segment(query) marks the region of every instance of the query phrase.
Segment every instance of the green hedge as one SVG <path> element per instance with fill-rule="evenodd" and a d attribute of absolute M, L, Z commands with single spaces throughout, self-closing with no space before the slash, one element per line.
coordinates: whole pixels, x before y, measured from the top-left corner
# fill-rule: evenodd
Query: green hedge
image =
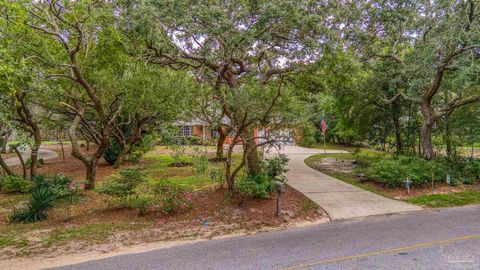
<path fill-rule="evenodd" d="M 461 158 L 454 160 L 450 160 L 445 158 L 441 158 L 431 161 L 426 160 L 422 158 L 414 156 L 401 156 L 394 158 L 389 158 L 385 157 L 380 160 L 358 156 L 357 158 L 359 163 L 362 164 L 360 170 L 364 172 L 367 180 L 376 182 L 388 187 L 400 187 L 405 185 L 404 181 L 410 177 L 413 186 L 424 186 L 428 184 L 432 181 L 437 182 L 445 181 L 447 174 L 450 174 L 454 183 L 459 182 L 468 182 L 472 179 L 478 179 L 480 172 L 480 160 L 476 159 L 471 160 L 465 158 Z"/>

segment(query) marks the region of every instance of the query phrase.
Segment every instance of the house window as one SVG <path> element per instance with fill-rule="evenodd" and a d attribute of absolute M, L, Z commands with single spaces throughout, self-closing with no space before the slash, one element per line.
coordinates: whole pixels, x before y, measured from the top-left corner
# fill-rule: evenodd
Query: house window
<path fill-rule="evenodd" d="M 181 127 L 180 125 L 179 136 L 186 137 L 191 137 L 193 134 L 193 128 L 192 126 L 182 125 Z"/>

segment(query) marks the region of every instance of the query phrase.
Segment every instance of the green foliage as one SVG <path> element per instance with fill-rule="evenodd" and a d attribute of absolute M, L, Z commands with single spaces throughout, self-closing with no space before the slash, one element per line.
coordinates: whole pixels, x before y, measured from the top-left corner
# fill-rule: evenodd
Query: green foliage
<path fill-rule="evenodd" d="M 47 211 L 52 208 L 57 197 L 53 190 L 47 187 L 41 186 L 37 186 L 32 190 L 31 194 L 31 198 L 28 204 L 26 209 L 22 210 L 15 210 L 13 214 L 8 218 L 13 222 L 35 222 L 46 219 L 47 215 Z"/>
<path fill-rule="evenodd" d="M 151 196 L 140 194 L 142 195 L 132 196 L 130 197 L 128 203 L 129 207 L 133 208 L 138 210 L 140 215 L 143 215 L 148 212 L 154 203 L 154 198 Z"/>
<path fill-rule="evenodd" d="M 144 154 L 154 149 L 156 140 L 156 137 L 152 134 L 148 134 L 143 136 L 139 143 L 135 145 L 130 149 L 130 153 L 128 155 L 128 160 L 131 162 L 137 163 L 142 158 Z"/>
<path fill-rule="evenodd" d="M 304 147 L 310 147 L 314 144 L 316 143 L 315 136 L 315 129 L 313 126 L 313 125 L 306 124 L 302 126 L 300 135 L 301 137 L 299 141 L 298 140 L 298 145 Z"/>
<path fill-rule="evenodd" d="M 373 164 L 372 167 L 367 170 L 366 176 L 368 179 L 372 179 L 389 187 L 397 187 L 402 186 L 404 180 L 406 180 L 405 176 L 407 174 L 404 166 L 401 166 L 398 161 L 392 160 L 384 160 Z"/>
<path fill-rule="evenodd" d="M 263 160 L 263 167 L 265 174 L 269 177 L 273 179 L 280 179 L 285 181 L 285 177 L 282 177 L 282 174 L 288 172 L 287 165 L 289 161 L 289 160 L 285 154 L 280 154 L 268 159 Z"/>
<path fill-rule="evenodd" d="M 218 183 L 221 185 L 223 184 L 224 178 L 224 173 L 223 169 L 217 168 L 212 168 L 209 172 L 210 179 L 211 179 L 213 183 Z"/>
<path fill-rule="evenodd" d="M 199 147 L 195 147 L 193 155 L 192 154 L 193 169 L 196 173 L 202 175 L 206 173 L 208 169 L 209 165 L 209 162 L 206 151 L 202 151 Z"/>
<path fill-rule="evenodd" d="M 21 178 L 22 177 L 12 176 L 5 176 L 0 178 L 0 189 L 3 185 L 3 190 L 10 193 L 18 192 L 21 193 L 27 193 L 30 188 L 31 184 L 29 180 Z"/>
<path fill-rule="evenodd" d="M 69 177 L 62 174 L 58 174 L 50 177 L 48 177 L 41 175 L 37 175 L 32 178 L 32 181 L 36 187 L 41 187 L 50 189 L 55 195 L 58 200 L 62 200 L 67 201 L 72 203 L 80 200 L 83 196 L 81 192 L 83 184 L 79 182 L 77 183 L 73 183 L 73 179 Z"/>
<path fill-rule="evenodd" d="M 135 194 L 135 188 L 146 181 L 146 175 L 138 169 L 123 169 L 119 172 L 119 176 L 111 181 L 105 183 L 100 187 L 98 188 L 98 192 L 110 195 L 114 197 L 117 201 L 116 202 L 122 206 L 127 206 L 128 202 L 129 196 Z"/>
<path fill-rule="evenodd" d="M 451 175 L 451 186 L 459 185 L 458 179 L 475 179 L 478 175 L 478 160 L 471 160 L 460 158 L 453 160 L 442 158 L 430 161 L 414 156 L 398 156 L 397 158 L 391 159 L 392 158 L 378 160 L 372 159 L 365 161 L 367 159 L 360 157 L 359 159 L 366 165 L 360 168 L 361 171 L 365 171 L 367 179 L 375 181 L 389 187 L 400 187 L 405 186 L 404 181 L 409 177 L 412 181 L 413 186 L 424 186 L 432 182 L 440 182 L 445 181 L 447 173 Z"/>
<path fill-rule="evenodd" d="M 182 163 L 182 158 L 184 157 L 185 153 L 185 148 L 183 145 L 179 144 L 173 144 L 175 145 L 170 145 L 169 147 L 172 151 L 172 153 L 170 154 L 174 162 L 174 164 L 178 164 Z"/>
<path fill-rule="evenodd" d="M 172 183 L 162 181 L 155 184 L 153 188 L 156 199 L 159 204 L 158 212 L 163 213 L 169 213 L 188 210 L 192 207 L 191 198 L 191 194 L 185 190 L 180 186 Z"/>
<path fill-rule="evenodd" d="M 259 174 L 255 175 L 251 174 L 247 174 L 240 179 L 237 184 L 238 190 L 244 193 L 249 194 L 257 198 L 266 198 L 270 196 L 275 190 L 275 180 L 265 174 Z"/>
<path fill-rule="evenodd" d="M 118 158 L 120 154 L 121 150 L 120 146 L 117 140 L 115 139 L 111 139 L 110 142 L 109 146 L 107 149 L 104 154 L 104 158 L 109 164 L 113 165 Z"/>
<path fill-rule="evenodd" d="M 460 206 L 470 204 L 480 203 L 480 192 L 470 191 L 463 192 L 454 193 L 446 194 L 437 194 L 423 195 L 412 198 L 407 201 L 416 204 L 425 205 L 423 206 L 434 208 L 439 207 L 443 207 Z"/>

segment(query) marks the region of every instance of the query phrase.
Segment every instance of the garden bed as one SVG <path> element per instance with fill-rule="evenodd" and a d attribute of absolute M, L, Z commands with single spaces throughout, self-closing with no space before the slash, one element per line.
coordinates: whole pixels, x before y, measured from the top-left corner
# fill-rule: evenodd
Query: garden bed
<path fill-rule="evenodd" d="M 164 243 L 175 241 L 207 239 L 226 235 L 251 233 L 295 226 L 306 223 L 328 222 L 328 216 L 304 195 L 292 188 L 288 188 L 282 199 L 284 213 L 282 217 L 275 216 L 275 198 L 257 199 L 237 194 L 232 197 L 207 175 L 198 175 L 189 167 L 168 167 L 172 160 L 168 154 L 156 154 L 152 151 L 137 165 L 129 164 L 125 167 L 135 167 L 146 173 L 149 182 L 167 181 L 175 183 L 190 191 L 192 208 L 167 214 L 151 211 L 142 216 L 135 209 L 123 208 L 110 204 L 109 196 L 93 191 L 84 191 L 85 197 L 79 202 L 72 204 L 61 204 L 50 210 L 47 219 L 38 223 L 11 224 L 6 221 L 15 206 L 26 203 L 28 195 L 18 194 L 0 194 L 0 262 L 0 268 L 15 264 L 8 260 L 54 257 L 68 258 L 65 255 L 82 254 L 98 254 L 107 253 L 127 247 L 153 242 Z M 65 162 L 60 158 L 49 161 L 40 169 L 40 173 L 49 174 L 63 173 L 81 181 L 84 174 L 83 164 L 67 154 Z M 98 186 L 119 172 L 102 161 L 98 168 Z M 222 166 L 220 163 L 211 166 Z"/>

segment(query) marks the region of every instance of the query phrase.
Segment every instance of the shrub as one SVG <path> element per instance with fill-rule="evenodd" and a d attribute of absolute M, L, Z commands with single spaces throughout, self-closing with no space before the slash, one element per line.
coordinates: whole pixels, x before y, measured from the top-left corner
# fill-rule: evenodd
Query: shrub
<path fill-rule="evenodd" d="M 288 170 L 286 167 L 289 161 L 289 160 L 285 154 L 281 154 L 269 159 L 265 159 L 263 162 L 263 168 L 267 176 L 273 179 L 280 177 L 284 173 L 288 172 Z M 285 180 L 284 176 L 281 180 Z"/>
<path fill-rule="evenodd" d="M 480 176 L 480 159 L 471 159 L 466 162 L 465 170 L 464 171 L 466 175 L 478 179 Z"/>
<path fill-rule="evenodd" d="M 117 140 L 115 139 L 111 139 L 110 142 L 109 146 L 105 152 L 104 155 L 104 159 L 111 165 L 113 165 L 119 157 L 121 150 L 120 146 Z"/>
<path fill-rule="evenodd" d="M 383 184 L 389 187 L 397 187 L 402 185 L 406 174 L 404 166 L 401 166 L 399 162 L 395 160 L 384 160 L 375 163 L 366 171 L 366 175 L 367 179 L 371 179 L 375 181 Z"/>
<path fill-rule="evenodd" d="M 156 199 L 159 203 L 159 213 L 169 213 L 186 210 L 192 207 L 191 198 L 191 194 L 178 185 L 162 181 L 154 185 L 154 192 Z"/>
<path fill-rule="evenodd" d="M 182 159 L 185 153 L 185 147 L 182 145 L 170 145 L 172 146 L 168 146 L 172 149 L 173 152 L 169 155 L 173 158 L 174 164 L 178 164 L 182 163 Z"/>
<path fill-rule="evenodd" d="M 155 138 L 152 134 L 148 134 L 143 136 L 142 137 L 140 141 L 140 142 L 132 146 L 129 153 L 127 157 L 130 162 L 138 163 L 145 153 L 154 149 L 155 145 Z"/>
<path fill-rule="evenodd" d="M 79 192 L 82 190 L 81 185 L 83 184 L 79 183 L 74 184 L 73 179 L 62 174 L 58 174 L 50 177 L 46 177 L 42 175 L 37 175 L 32 178 L 33 183 L 38 187 L 45 187 L 51 189 L 58 199 L 67 200 L 65 201 L 74 202 L 78 201 L 82 198 L 82 194 Z"/>
<path fill-rule="evenodd" d="M 275 190 L 275 183 L 274 179 L 265 174 L 258 174 L 256 175 L 248 174 L 241 178 L 237 185 L 238 190 L 244 193 L 249 194 L 257 198 L 265 198 L 270 196 Z"/>
<path fill-rule="evenodd" d="M 210 178 L 214 184 L 215 182 L 219 183 L 221 186 L 223 183 L 224 177 L 224 173 L 223 169 L 217 168 L 212 168 L 209 173 Z"/>
<path fill-rule="evenodd" d="M 143 214 L 147 213 L 154 203 L 154 201 L 152 197 L 147 195 L 139 195 L 135 196 L 130 196 L 128 204 L 130 208 L 136 209 L 139 211 L 140 215 L 145 215 Z"/>
<path fill-rule="evenodd" d="M 123 206 L 128 206 L 128 197 L 135 193 L 135 188 L 146 181 L 145 174 L 137 169 L 124 169 L 119 172 L 119 176 L 111 181 L 104 183 L 98 190 L 98 192 L 110 195 L 116 198 L 118 203 Z"/>
<path fill-rule="evenodd" d="M 11 176 L 6 176 L 2 178 L 3 185 L 6 192 L 10 192 L 12 193 L 16 192 L 27 193 L 30 188 L 30 181 L 17 176 L 9 175 Z"/>
<path fill-rule="evenodd" d="M 10 217 L 10 221 L 15 222 L 34 222 L 46 219 L 47 215 L 47 211 L 52 208 L 55 201 L 57 197 L 53 191 L 49 187 L 38 186 L 33 189 L 31 195 L 30 201 L 27 205 L 26 209 L 20 211 L 16 210 L 14 212 Z"/>
<path fill-rule="evenodd" d="M 462 181 L 463 184 L 468 185 L 472 185 L 476 182 L 471 178 L 464 178 Z"/>
<path fill-rule="evenodd" d="M 208 160 L 206 151 L 201 151 L 198 147 L 194 147 L 194 152 L 192 157 L 193 165 L 193 170 L 198 174 L 205 174 L 208 169 L 209 164 L 209 160 Z"/>

